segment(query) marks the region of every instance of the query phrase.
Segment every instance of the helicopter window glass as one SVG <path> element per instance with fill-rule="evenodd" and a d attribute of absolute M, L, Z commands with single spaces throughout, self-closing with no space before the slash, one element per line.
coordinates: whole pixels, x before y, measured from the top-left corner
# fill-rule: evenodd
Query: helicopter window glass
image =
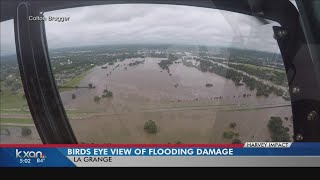
<path fill-rule="evenodd" d="M 0 60 L 0 125 L 0 144 L 26 144 L 41 143 L 41 140 L 36 129 L 30 113 L 28 105 L 25 96 L 20 76 L 17 59 L 14 36 L 14 27 L 13 20 L 9 20 L 0 23 L 0 45 L 1 49 Z"/>
<path fill-rule="evenodd" d="M 280 26 L 275 22 L 237 13 L 214 9 L 176 5 L 128 4 L 114 4 L 73 8 L 43 13 L 46 18 L 46 31 L 50 56 L 55 79 L 66 111 L 79 142 L 84 143 L 235 143 L 253 141 L 291 141 L 292 131 L 292 111 L 285 70 L 277 43 L 273 36 L 272 26 Z"/>

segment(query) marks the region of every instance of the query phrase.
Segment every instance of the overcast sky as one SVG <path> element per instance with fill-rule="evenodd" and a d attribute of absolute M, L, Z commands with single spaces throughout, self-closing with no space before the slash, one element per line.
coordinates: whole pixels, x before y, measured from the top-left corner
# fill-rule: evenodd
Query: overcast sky
<path fill-rule="evenodd" d="M 46 21 L 46 30 L 49 49 L 78 46 L 108 44 L 145 43 L 163 43 L 186 44 L 237 47 L 275 52 L 279 52 L 276 42 L 273 38 L 272 26 L 279 24 L 272 22 L 266 25 L 262 25 L 252 17 L 240 14 L 224 11 L 197 7 L 168 5 L 117 4 L 119 5 L 114 5 L 92 6 L 54 11 L 45 13 L 45 17 L 52 16 L 61 16 L 70 17 L 70 21 L 66 22 L 54 22 Z M 15 50 L 14 41 L 13 20 L 1 23 L 1 55 L 12 54 Z"/>

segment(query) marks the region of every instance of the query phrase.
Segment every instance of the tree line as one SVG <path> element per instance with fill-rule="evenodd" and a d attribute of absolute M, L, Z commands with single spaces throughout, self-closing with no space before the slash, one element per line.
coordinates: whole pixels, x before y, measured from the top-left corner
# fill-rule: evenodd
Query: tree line
<path fill-rule="evenodd" d="M 257 90 L 256 95 L 257 96 L 263 96 L 267 97 L 272 93 L 277 94 L 275 95 L 282 96 L 284 92 L 280 89 L 273 86 L 270 86 L 263 83 L 255 79 L 237 71 L 232 69 L 229 69 L 220 65 L 219 65 L 207 60 L 197 60 L 200 62 L 199 69 L 203 72 L 209 72 L 214 73 L 223 77 L 230 79 L 234 82 L 236 86 L 238 86 L 242 85 L 241 81 L 242 82 L 251 90 Z"/>
<path fill-rule="evenodd" d="M 272 82 L 273 82 L 278 85 L 283 85 L 287 86 L 287 78 L 285 72 L 273 71 L 267 69 L 263 69 L 252 67 L 246 65 L 240 64 L 230 64 L 229 62 L 228 66 L 245 72 L 249 74 L 257 77 L 262 79 L 269 80 Z"/>

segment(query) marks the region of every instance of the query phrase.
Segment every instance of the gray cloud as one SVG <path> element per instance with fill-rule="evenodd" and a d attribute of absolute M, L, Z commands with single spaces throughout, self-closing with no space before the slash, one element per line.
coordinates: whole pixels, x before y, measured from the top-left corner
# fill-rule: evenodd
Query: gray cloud
<path fill-rule="evenodd" d="M 65 16 L 70 17 L 70 22 L 53 22 L 47 21 L 46 26 L 48 45 L 50 49 L 65 47 L 106 44 L 145 43 L 171 43 L 194 44 L 216 46 L 233 46 L 251 49 L 270 51 L 274 52 L 279 50 L 273 36 L 272 26 L 279 24 L 273 23 L 265 25 L 260 24 L 252 17 L 245 15 L 225 11 L 206 8 L 183 6 L 167 5 L 119 4 L 115 5 L 92 6 L 54 11 L 45 13 L 45 16 Z M 13 21 L 1 22 L 1 53 L 4 54 L 14 52 L 13 25 Z"/>

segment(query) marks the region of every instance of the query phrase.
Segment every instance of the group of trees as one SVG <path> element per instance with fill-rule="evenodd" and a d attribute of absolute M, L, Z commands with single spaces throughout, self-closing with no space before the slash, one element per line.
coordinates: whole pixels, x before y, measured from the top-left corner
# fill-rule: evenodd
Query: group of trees
<path fill-rule="evenodd" d="M 223 137 L 226 139 L 231 139 L 235 136 L 235 132 L 234 132 L 230 130 L 229 131 L 225 131 L 223 134 Z"/>
<path fill-rule="evenodd" d="M 247 65 L 241 64 L 233 64 L 229 63 L 228 66 L 245 72 L 249 74 L 257 77 L 262 79 L 269 80 L 273 82 L 278 85 L 283 85 L 287 86 L 287 78 L 285 72 L 279 71 L 275 71 L 263 68 L 261 69 L 256 67 L 252 67 Z"/>
<path fill-rule="evenodd" d="M 227 68 L 207 60 L 197 60 L 200 61 L 199 69 L 203 72 L 210 72 L 224 77 L 228 79 L 230 79 L 234 82 L 236 86 L 238 86 L 242 85 L 241 81 L 242 82 L 251 90 L 257 89 L 256 96 L 263 96 L 267 97 L 272 93 L 277 94 L 275 95 L 282 96 L 284 92 L 280 89 L 273 86 L 270 86 L 263 83 L 262 82 L 255 79 L 235 70 Z"/>
<path fill-rule="evenodd" d="M 143 60 L 142 61 L 138 61 L 132 62 L 127 65 L 131 66 L 135 66 L 141 64 L 142 64 L 146 61 Z"/>
<path fill-rule="evenodd" d="M 158 63 L 161 69 L 165 70 L 169 72 L 169 66 L 173 64 L 173 61 L 165 60 L 161 60 L 160 63 Z"/>
<path fill-rule="evenodd" d="M 154 134 L 158 132 L 158 128 L 155 122 L 156 121 L 151 120 L 147 120 L 149 121 L 146 121 L 144 125 L 144 129 L 147 133 L 152 134 Z"/>
<path fill-rule="evenodd" d="M 290 142 L 290 136 L 288 132 L 289 132 L 289 128 L 283 126 L 283 123 L 281 118 L 279 117 L 271 117 L 269 121 L 267 126 L 271 134 L 271 140 L 274 142 Z"/>
<path fill-rule="evenodd" d="M 199 63 L 200 61 L 199 67 L 200 71 L 205 72 L 209 72 L 214 73 L 223 77 L 228 78 L 226 79 L 231 79 L 236 85 L 240 85 L 241 84 L 240 82 L 243 78 L 243 74 L 231 69 L 228 69 L 222 66 L 207 60 L 202 60 L 198 59 Z"/>
<path fill-rule="evenodd" d="M 226 50 L 226 54 L 229 58 L 229 62 L 234 62 L 239 63 L 250 64 L 260 66 L 274 66 L 280 69 L 280 68 L 284 69 L 282 57 L 281 55 L 276 53 L 266 52 L 259 51 L 246 49 L 229 48 Z"/>
<path fill-rule="evenodd" d="M 94 102 L 99 103 L 101 98 L 99 96 L 95 96 L 94 98 Z"/>
<path fill-rule="evenodd" d="M 13 83 L 10 89 L 10 91 L 14 92 L 18 91 L 22 88 L 22 84 L 20 80 L 19 82 L 17 82 Z"/>
<path fill-rule="evenodd" d="M 4 84 L 6 89 L 10 90 L 12 92 L 16 92 L 20 90 L 21 88 L 22 90 L 22 83 L 20 77 L 18 77 L 16 81 L 15 78 L 12 78 L 4 80 Z"/>
<path fill-rule="evenodd" d="M 102 98 L 100 97 L 105 98 L 113 97 L 113 92 L 106 89 L 103 91 L 103 93 L 101 97 L 97 96 L 94 97 L 94 102 L 99 103 L 101 99 Z"/>
<path fill-rule="evenodd" d="M 161 60 L 160 63 L 158 63 L 161 69 L 165 70 L 169 72 L 169 66 L 173 64 L 174 62 L 174 61 L 178 60 L 178 57 L 172 54 L 170 54 L 169 53 L 168 58 L 167 60 Z"/>
<path fill-rule="evenodd" d="M 126 59 L 135 58 L 144 58 L 144 55 L 135 53 L 136 52 L 133 52 L 129 53 L 124 53 L 118 54 L 116 55 L 116 59 L 120 59 L 118 60 L 123 61 Z"/>
<path fill-rule="evenodd" d="M 5 93 L 10 91 L 11 93 L 15 94 L 22 90 L 22 85 L 19 70 L 18 66 L 18 62 L 16 58 L 16 55 L 11 55 L 9 56 L 5 56 L 1 57 L 0 64 L 0 78 L 1 88 L 0 92 L 4 92 Z"/>
<path fill-rule="evenodd" d="M 167 56 L 167 54 L 162 52 L 160 53 L 150 52 L 148 55 L 148 56 L 158 58 L 166 58 Z"/>
<path fill-rule="evenodd" d="M 174 61 L 178 60 L 178 57 L 173 54 L 169 54 L 168 56 L 168 60 L 173 62 Z"/>
<path fill-rule="evenodd" d="M 274 142 L 289 142 L 291 141 L 289 133 L 289 129 L 288 127 L 284 127 L 283 124 L 282 119 L 279 117 L 275 117 L 271 116 L 267 126 L 271 134 L 271 141 Z M 237 125 L 235 122 L 233 122 L 229 124 L 229 129 L 223 132 L 223 137 L 226 139 L 232 139 L 232 143 L 234 144 L 238 144 L 241 143 L 241 140 L 239 140 L 239 134 L 235 129 Z"/>
<path fill-rule="evenodd" d="M 103 91 L 103 93 L 102 98 L 111 97 L 113 97 L 113 95 L 112 91 L 110 91 L 106 89 Z"/>
<path fill-rule="evenodd" d="M 239 138 L 239 132 L 235 131 L 236 125 L 238 125 L 234 122 L 233 122 L 229 124 L 229 130 L 224 131 L 223 136 L 226 139 L 232 139 L 232 144 L 240 144 L 242 143 L 240 139 Z"/>
<path fill-rule="evenodd" d="M 32 132 L 30 128 L 26 127 L 22 127 L 21 130 L 21 136 L 26 136 L 31 135 Z"/>

